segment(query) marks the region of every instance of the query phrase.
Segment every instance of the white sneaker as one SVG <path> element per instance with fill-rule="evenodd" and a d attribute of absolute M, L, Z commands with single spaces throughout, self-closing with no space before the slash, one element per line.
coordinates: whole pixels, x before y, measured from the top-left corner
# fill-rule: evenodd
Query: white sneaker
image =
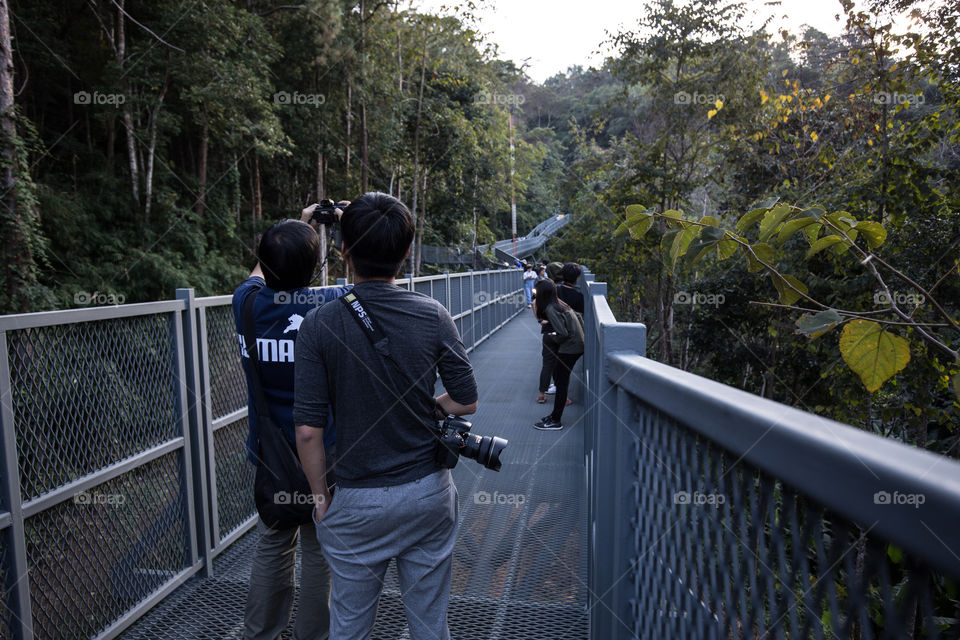
<path fill-rule="evenodd" d="M 555 394 L 556 392 L 556 388 L 555 384 L 551 384 L 548 389 L 545 393 L 548 394 Z"/>

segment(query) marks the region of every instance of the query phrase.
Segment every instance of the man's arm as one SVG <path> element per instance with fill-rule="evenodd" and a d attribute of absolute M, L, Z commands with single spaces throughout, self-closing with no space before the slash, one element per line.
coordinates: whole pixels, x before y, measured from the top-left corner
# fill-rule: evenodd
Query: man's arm
<path fill-rule="evenodd" d="M 445 414 L 464 415 L 475 413 L 478 405 L 477 386 L 473 371 L 455 324 L 447 311 L 440 306 L 438 332 L 440 351 L 437 367 L 446 392 L 434 400 Z"/>
<path fill-rule="evenodd" d="M 310 485 L 315 502 L 314 518 L 318 522 L 322 519 L 330 504 L 331 496 L 326 483 L 326 468 L 325 453 L 323 441 L 323 429 L 300 424 L 296 429 L 296 448 L 305 474 Z"/>
<path fill-rule="evenodd" d="M 435 399 L 437 404 L 440 406 L 445 415 L 453 414 L 459 416 L 472 414 L 476 412 L 478 405 L 477 401 L 467 405 L 459 403 L 452 399 L 447 392 Z"/>
<path fill-rule="evenodd" d="M 295 378 L 294 420 L 298 455 L 316 501 L 315 518 L 318 522 L 327 510 L 330 500 L 329 490 L 326 484 L 326 464 L 323 437 L 329 410 L 329 400 L 325 370 L 316 319 L 319 308 L 308 313 L 302 323 L 296 339 Z"/>

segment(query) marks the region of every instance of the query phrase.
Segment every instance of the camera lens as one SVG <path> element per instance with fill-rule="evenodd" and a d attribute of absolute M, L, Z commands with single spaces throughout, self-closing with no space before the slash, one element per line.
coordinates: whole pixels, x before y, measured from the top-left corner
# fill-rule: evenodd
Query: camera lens
<path fill-rule="evenodd" d="M 501 465 L 500 456 L 503 450 L 508 444 L 508 440 L 498 437 L 481 436 L 472 434 L 465 437 L 464 445 L 461 451 L 461 455 L 474 460 L 491 470 L 498 471 L 501 469 Z"/>

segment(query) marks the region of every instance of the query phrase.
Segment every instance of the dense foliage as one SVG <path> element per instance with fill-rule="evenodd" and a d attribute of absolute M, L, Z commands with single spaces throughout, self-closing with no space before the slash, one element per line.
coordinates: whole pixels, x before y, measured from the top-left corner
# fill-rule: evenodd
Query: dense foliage
<path fill-rule="evenodd" d="M 580 260 L 610 285 L 611 300 L 620 319 L 645 321 L 649 329 L 648 355 L 744 389 L 912 443 L 956 454 L 957 316 L 960 297 L 960 44 L 955 3 L 871 0 L 862 11 L 843 1 L 846 29 L 842 36 L 747 31 L 749 7 L 744 2 L 650 0 L 639 24 L 609 37 L 614 52 L 599 69 L 574 67 L 538 85 L 480 37 L 470 2 L 439 17 L 418 12 L 401 2 L 238 0 L 68 0 L 10 0 L 15 107 L 5 111 L 2 128 L 7 196 L 1 211 L 4 259 L 0 312 L 169 298 L 177 286 L 194 286 L 200 294 L 227 293 L 250 270 L 255 233 L 321 197 L 348 198 L 371 188 L 395 193 L 417 212 L 419 243 L 464 247 L 510 236 L 511 180 L 516 191 L 520 234 L 552 213 L 569 211 L 576 219 L 542 257 Z M 748 260 L 680 259 L 712 238 L 685 232 L 668 213 L 775 249 L 777 275 Z M 846 237 L 865 253 L 841 255 L 848 243 L 811 251 L 815 238 L 793 218 L 812 210 L 884 229 L 883 246 L 869 244 L 863 226 Z M 875 380 L 846 360 L 838 341 L 861 327 L 863 340 L 892 344 L 892 359 Z M 825 337 L 796 324 L 829 309 L 843 312 Z M 652 214 L 645 234 L 617 233 L 629 209 Z M 736 227 L 752 209 L 774 217 L 775 201 L 789 204 L 790 217 Z M 865 256 L 872 252 L 899 275 L 878 283 Z M 887 316 L 882 331 L 858 323 L 891 311 L 891 302 L 904 317 Z M 333 251 L 331 275 L 344 273 Z M 511 163 L 511 114 L 516 145 Z"/>
<path fill-rule="evenodd" d="M 405 9 L 406 3 L 322 0 L 288 3 L 266 0 L 130 0 L 111 2 L 88 0 L 10 1 L 21 159 L 28 159 L 35 203 L 25 202 L 35 222 L 11 214 L 11 228 L 22 259 L 6 260 L 0 312 L 23 311 L 101 302 L 170 299 L 176 287 L 194 286 L 200 295 L 228 292 L 251 269 L 254 235 L 279 218 L 298 215 L 301 207 L 325 197 L 348 199 L 368 189 L 398 194 L 418 215 L 418 239 L 427 244 L 469 246 L 510 236 L 510 138 L 508 108 L 518 102 L 509 86 L 522 77 L 517 67 L 496 58 L 468 25 L 469 15 L 438 17 Z M 558 190 L 549 186 L 558 166 L 545 136 L 517 131 L 515 184 L 521 233 L 558 209 Z"/>
<path fill-rule="evenodd" d="M 743 32 L 744 3 L 713 0 L 690 5 L 656 0 L 635 32 L 617 33 L 612 42 L 619 50 L 601 72 L 575 73 L 554 80 L 556 103 L 591 77 L 597 81 L 579 107 L 570 155 L 571 197 L 579 218 L 555 253 L 589 262 L 599 279 L 610 282 L 618 317 L 647 323 L 650 356 L 765 396 L 924 447 L 957 455 L 957 416 L 960 379 L 958 316 L 960 309 L 960 179 L 960 47 L 951 3 L 874 2 L 865 13 L 846 3 L 847 32 L 836 39 L 811 30 L 802 35 Z M 914 18 L 908 30 L 893 28 L 905 12 Z M 739 250 L 745 259 L 727 259 Z M 732 239 L 746 239 L 746 249 Z"/>

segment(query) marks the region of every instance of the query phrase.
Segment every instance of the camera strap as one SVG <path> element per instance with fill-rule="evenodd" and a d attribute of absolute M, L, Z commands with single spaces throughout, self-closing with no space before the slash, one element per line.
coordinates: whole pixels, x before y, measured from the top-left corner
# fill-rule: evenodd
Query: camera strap
<path fill-rule="evenodd" d="M 402 374 L 404 373 L 390 353 L 389 339 L 362 304 L 354 289 L 339 299 L 360 327 L 362 332 L 370 342 L 374 349 L 382 358 L 390 363 L 396 371 Z M 405 396 L 409 389 L 398 394 L 396 390 L 392 389 L 390 391 L 404 407 L 418 422 L 423 423 L 423 417 L 411 408 L 406 401 Z M 402 389 L 396 383 L 390 370 L 390 366 L 385 366 L 386 372 L 390 383 L 397 389 Z M 408 376 L 403 376 L 409 379 L 412 388 L 416 388 L 416 383 Z"/>

